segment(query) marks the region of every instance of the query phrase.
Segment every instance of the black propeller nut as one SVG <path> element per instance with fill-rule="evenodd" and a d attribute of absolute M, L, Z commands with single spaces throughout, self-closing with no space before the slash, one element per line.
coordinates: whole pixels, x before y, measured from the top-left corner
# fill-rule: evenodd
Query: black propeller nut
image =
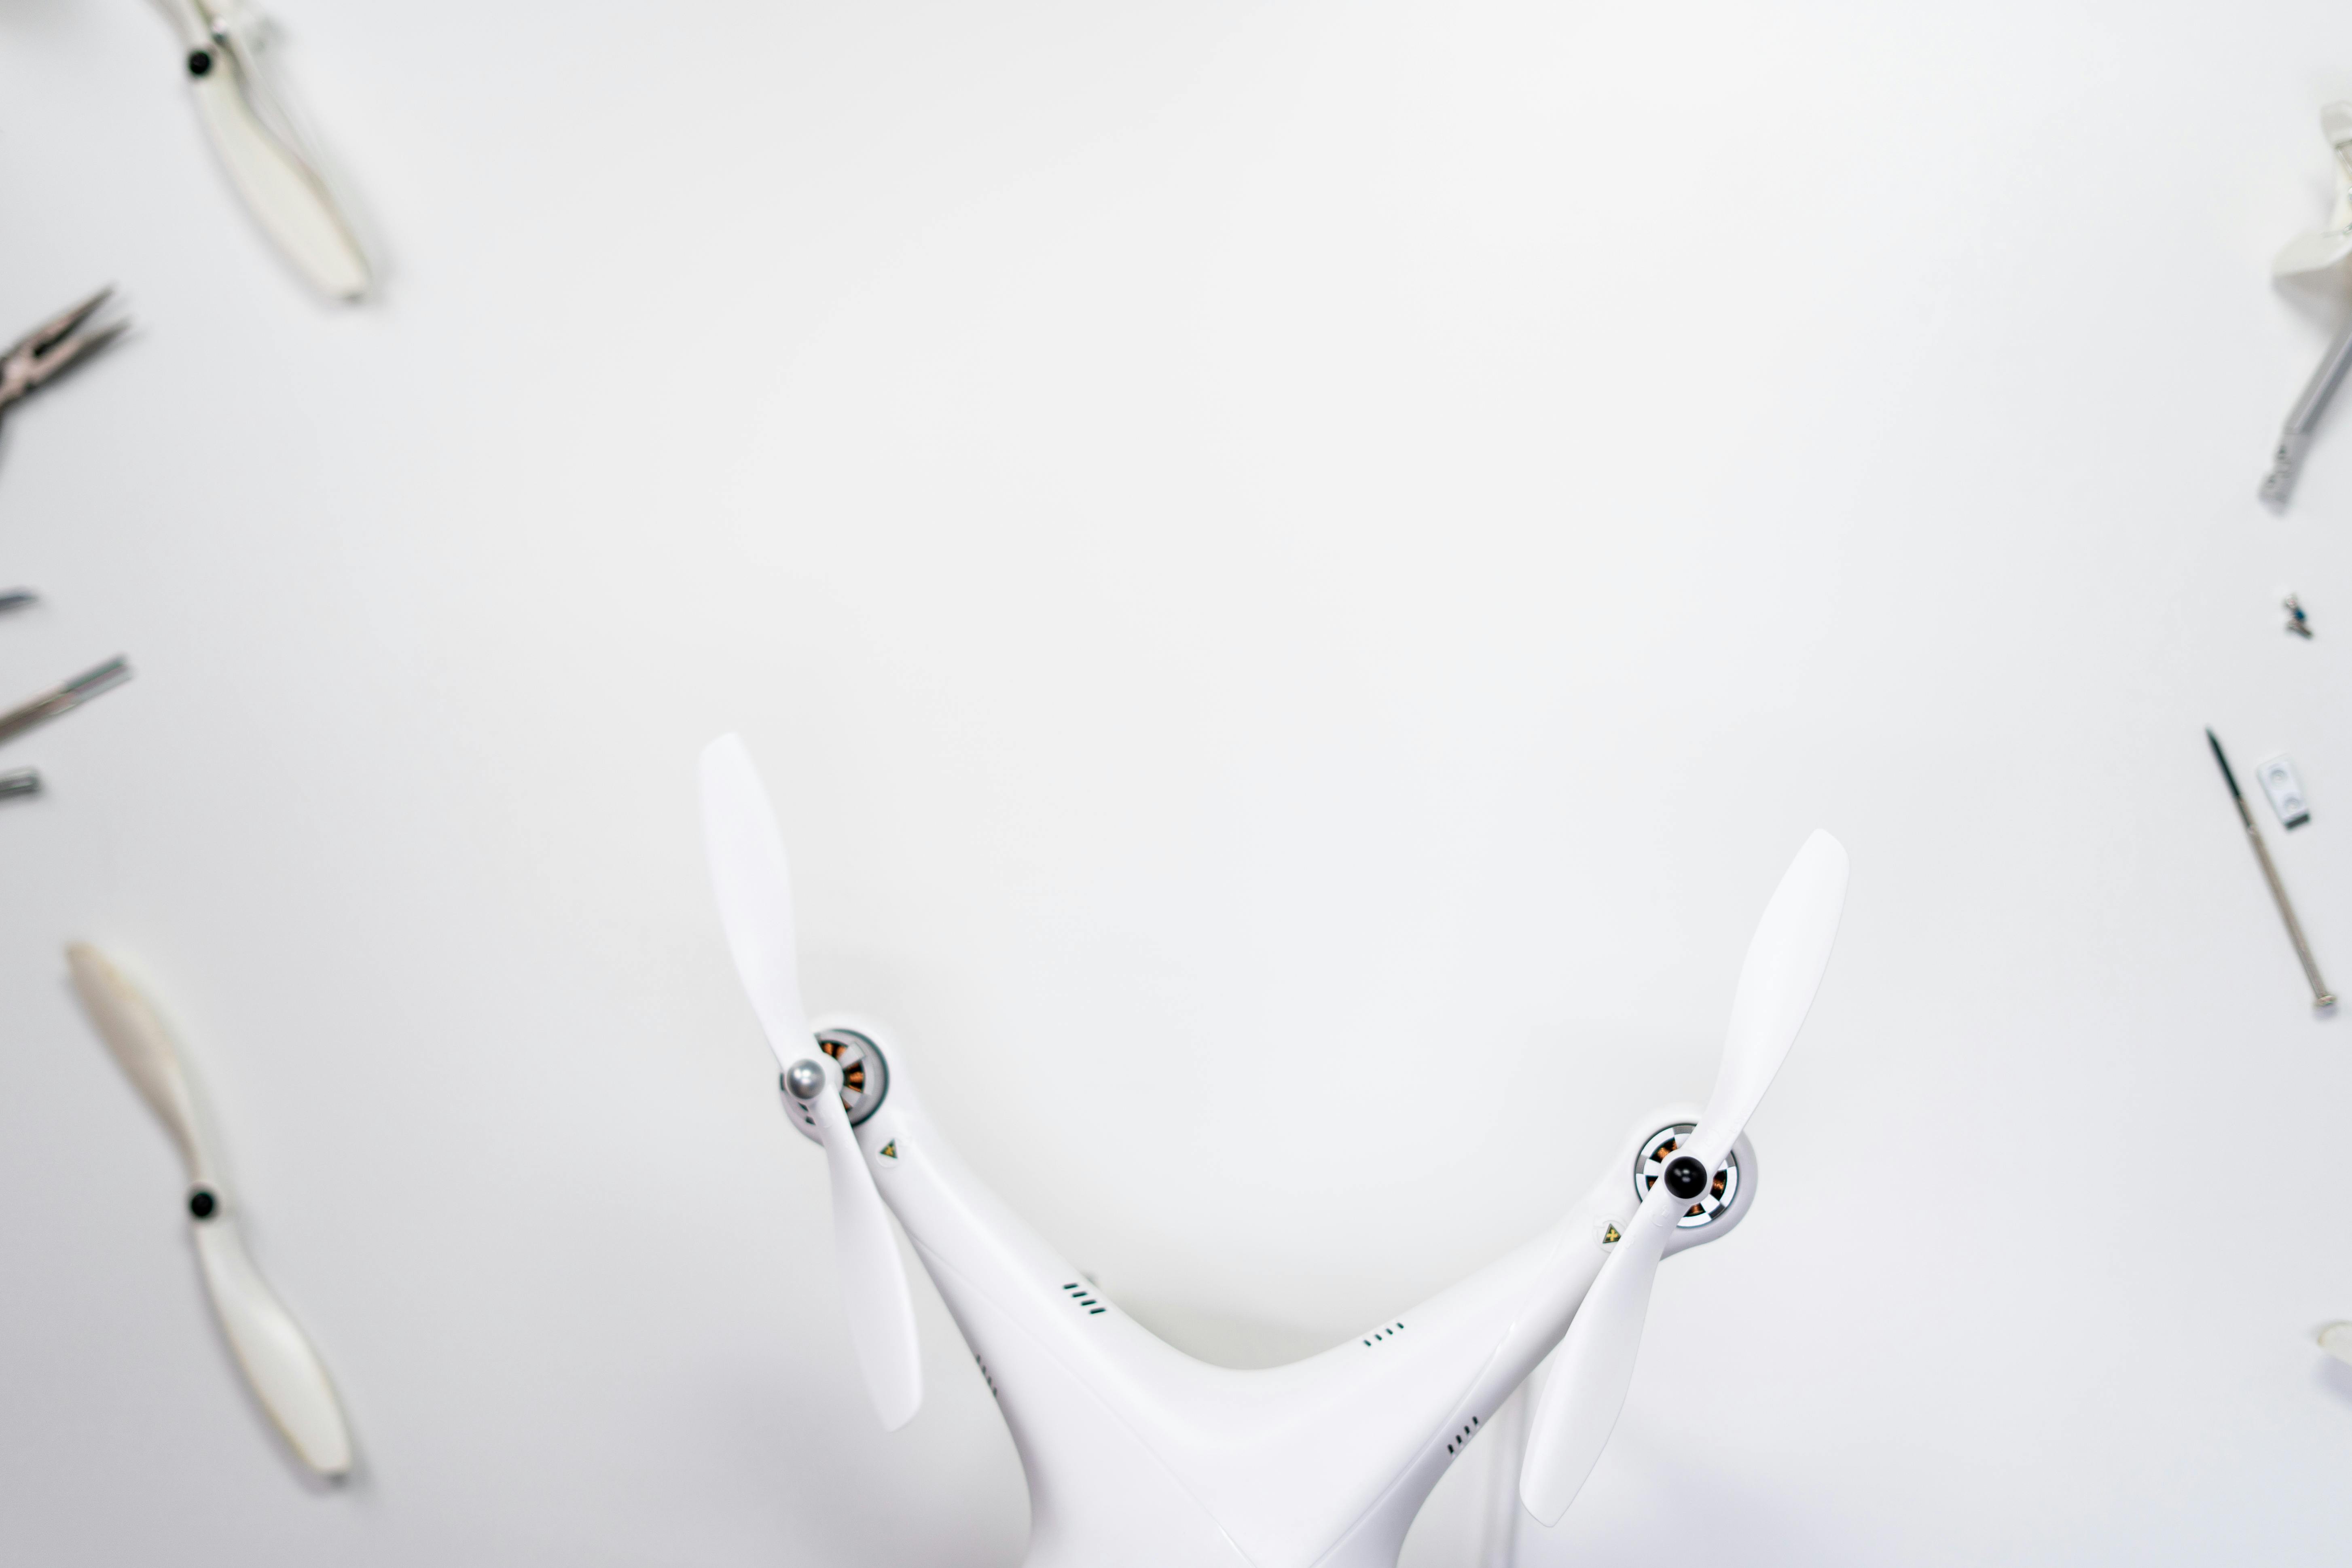
<path fill-rule="evenodd" d="M 1675 1198 L 1687 1201 L 1696 1198 L 1707 1186 L 1708 1173 L 1704 1165 L 1694 1158 L 1685 1155 L 1676 1158 L 1667 1164 L 1663 1178 L 1666 1190 Z"/>

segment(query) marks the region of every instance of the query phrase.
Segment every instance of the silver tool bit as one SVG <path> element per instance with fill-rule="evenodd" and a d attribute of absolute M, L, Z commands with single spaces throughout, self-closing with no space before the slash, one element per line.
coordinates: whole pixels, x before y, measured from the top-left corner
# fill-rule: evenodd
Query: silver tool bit
<path fill-rule="evenodd" d="M 2347 321 L 2336 336 L 2283 425 L 2273 453 L 2272 465 L 2258 491 L 2263 501 L 2281 508 L 2285 505 L 2315 428 L 2352 363 L 2352 321 Z"/>
<path fill-rule="evenodd" d="M 120 656 L 59 686 L 33 698 L 0 716 L 0 742 L 6 741 L 43 722 L 68 711 L 129 679 L 131 673 L 125 658 Z"/>

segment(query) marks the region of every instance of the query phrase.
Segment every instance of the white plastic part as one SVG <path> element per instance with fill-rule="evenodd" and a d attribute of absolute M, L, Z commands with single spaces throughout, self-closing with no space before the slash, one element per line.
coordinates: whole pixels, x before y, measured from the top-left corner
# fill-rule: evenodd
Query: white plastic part
<path fill-rule="evenodd" d="M 74 942 L 66 951 L 69 972 L 78 994 L 107 1048 L 163 1124 L 178 1147 L 192 1184 L 217 1187 L 189 1085 L 169 1036 L 149 1003 L 98 950 L 87 943 Z"/>
<path fill-rule="evenodd" d="M 1848 855 L 1837 839 L 1819 829 L 1811 834 L 1775 889 L 1745 956 L 1716 1085 L 1692 1139 L 1692 1155 L 1710 1171 L 1716 1169 L 1768 1091 L 1804 1023 L 1834 947 L 1849 873 Z"/>
<path fill-rule="evenodd" d="M 104 956 L 89 944 L 77 942 L 66 949 L 72 982 L 103 1042 L 180 1147 L 194 1194 L 206 1198 L 206 1212 L 193 1218 L 194 1239 L 215 1311 L 241 1369 L 265 1411 L 303 1463 L 322 1476 L 340 1477 L 352 1468 L 349 1430 L 323 1364 L 295 1321 L 263 1280 L 250 1259 L 179 1054 L 153 1007 Z"/>
<path fill-rule="evenodd" d="M 265 123 L 247 96 L 254 85 L 232 49 L 217 48 L 212 70 L 191 80 L 200 117 L 232 183 L 262 228 L 298 270 L 320 291 L 338 300 L 356 300 L 364 294 L 372 280 L 368 262 L 320 175 Z"/>
<path fill-rule="evenodd" d="M 819 1053 L 805 1017 L 797 977 L 795 929 L 787 858 L 767 794 L 741 738 L 729 733 L 710 742 L 700 758 L 699 778 L 706 856 L 721 921 L 737 973 L 782 1070 Z"/>
<path fill-rule="evenodd" d="M 2292 830 L 2307 824 L 2311 818 L 2308 804 L 2290 760 L 2283 754 L 2264 760 L 2256 769 L 2256 775 L 2284 829 Z"/>
<path fill-rule="evenodd" d="M 1580 1491 L 1621 1415 L 1635 1367 L 1655 1270 L 1688 1201 L 1672 1196 L 1664 1180 L 1651 1187 L 1570 1327 L 1533 1416 L 1520 1492 L 1528 1510 L 1546 1525 L 1557 1524 Z M 1818 829 L 1808 838 L 1774 892 L 1746 955 L 1715 1089 L 1682 1152 L 1711 1173 L 1719 1168 L 1774 1079 L 1807 1016 L 1833 946 L 1847 879 L 1847 855 L 1835 839 Z"/>
<path fill-rule="evenodd" d="M 923 1398 L 919 1351 L 905 1268 L 888 1219 L 844 1109 L 840 1066 L 818 1047 L 803 1013 L 796 969 L 796 944 L 788 863 L 765 789 L 740 738 L 730 733 L 710 743 L 701 757 L 700 779 L 705 845 L 714 891 L 737 973 L 782 1069 L 814 1060 L 824 1073 L 824 1088 L 801 1110 L 826 1152 L 838 1266 L 853 1345 L 877 1413 L 887 1431 L 912 1419 Z"/>
<path fill-rule="evenodd" d="M 1633 1210 L 1626 1176 L 1656 1129 L 1696 1119 L 1696 1105 L 1666 1106 L 1632 1127 L 1582 1200 L 1548 1230 L 1448 1289 L 1302 1363 L 1241 1372 L 1199 1363 L 1152 1336 L 1024 1225 L 963 1166 L 924 1110 L 913 1065 L 873 1021 L 845 1016 L 816 1019 L 818 1026 L 851 1028 L 875 1041 L 891 1064 L 891 1091 L 856 1134 L 880 1193 L 905 1229 L 980 1364 L 1013 1438 L 1030 1488 L 1032 1531 L 1026 1568 L 1234 1568 L 1277 1563 L 1334 1568 L 1393 1568 L 1405 1536 L 1433 1487 L 1489 1426 L 1516 1387 L 1555 1345 L 1612 1247 L 1601 1239 Z M 1754 1199 L 1752 1178 L 1713 1224 L 1669 1236 L 1669 1253 L 1728 1235 Z M 1738 1147 L 1744 1172 L 1756 1169 L 1751 1147 Z"/>
<path fill-rule="evenodd" d="M 2323 1327 L 2316 1335 L 2318 1344 L 2330 1354 L 2346 1363 L 2352 1363 L 2352 1321 L 2337 1321 Z"/>
<path fill-rule="evenodd" d="M 2326 104 L 2321 111 L 2321 126 L 2336 161 L 2337 191 L 2332 214 L 2323 230 L 2297 237 L 2278 253 L 2273 263 L 2274 276 L 2283 277 L 2308 274 L 2333 268 L 2352 255 L 2352 102 L 2341 101 Z"/>
<path fill-rule="evenodd" d="M 825 1074 L 825 1087 L 808 1107 L 816 1120 L 828 1166 L 836 1251 L 852 1340 L 876 1409 L 886 1431 L 903 1427 L 919 1409 L 923 1394 L 919 1345 L 908 1279 L 890 1222 L 843 1106 L 841 1068 L 821 1050 L 813 1057 Z"/>
<path fill-rule="evenodd" d="M 1627 1178 L 1663 1130 L 1706 1121 L 1696 1105 L 1667 1106 L 1634 1125 L 1582 1200 L 1546 1231 L 1441 1294 L 1303 1363 L 1247 1373 L 1204 1364 L 1171 1348 L 1138 1324 L 1008 1209 L 964 1167 L 924 1110 L 914 1064 L 873 1021 L 836 1016 L 796 1025 L 794 1057 L 809 1028 L 854 1030 L 887 1065 L 888 1091 L 855 1129 L 833 1122 L 817 1132 L 844 1189 L 839 1157 L 854 1147 L 883 1204 L 896 1215 L 974 1355 L 1008 1426 L 1029 1485 L 1032 1525 L 1026 1568 L 1394 1568 L 1406 1534 L 1431 1490 L 1561 1337 L 1639 1208 Z M 1730 1142 L 1743 1177 L 1724 1208 L 1705 1225 L 1681 1230 L 1670 1207 L 1657 1250 L 1667 1256 L 1729 1234 L 1753 1203 L 1759 1181 L 1754 1148 L 1739 1136 Z M 761 795 L 731 736 L 704 753 L 704 809 L 738 810 Z M 838 1108 L 837 1068 L 795 1121 Z M 740 823 L 713 826 L 711 847 L 762 842 Z"/>
<path fill-rule="evenodd" d="M 1541 1364 L 1508 1396 L 1479 1435 L 1486 1444 L 1498 1446 L 1489 1458 L 1486 1490 L 1481 1501 L 1477 1544 L 1470 1568 L 1517 1568 L 1522 1520 L 1527 1516 L 1518 1494 L 1517 1478 L 1524 1459 L 1529 1408 L 1547 1374 L 1547 1364 Z"/>
<path fill-rule="evenodd" d="M 235 0 L 156 0 L 182 37 L 186 69 L 202 123 L 232 184 L 266 235 L 310 284 L 335 300 L 355 300 L 364 295 L 372 280 L 367 258 L 305 144 L 300 127 L 271 89 L 261 55 L 269 29 L 263 18 Z"/>
<path fill-rule="evenodd" d="M 349 1472 L 352 1456 L 348 1430 L 326 1371 L 307 1338 L 254 1268 L 233 1213 L 224 1208 L 193 1227 L 195 1245 L 218 1320 L 243 1372 L 278 1429 L 305 1464 L 322 1476 L 338 1477 Z"/>

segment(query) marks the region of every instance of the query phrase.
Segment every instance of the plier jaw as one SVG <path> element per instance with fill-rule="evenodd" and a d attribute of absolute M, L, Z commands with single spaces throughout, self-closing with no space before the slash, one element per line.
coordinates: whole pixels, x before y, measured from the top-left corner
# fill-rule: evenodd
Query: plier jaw
<path fill-rule="evenodd" d="M 120 320 L 87 332 L 81 330 L 110 298 L 113 290 L 111 285 L 35 327 L 0 356 L 0 407 L 5 407 L 117 338 L 130 324 Z"/>

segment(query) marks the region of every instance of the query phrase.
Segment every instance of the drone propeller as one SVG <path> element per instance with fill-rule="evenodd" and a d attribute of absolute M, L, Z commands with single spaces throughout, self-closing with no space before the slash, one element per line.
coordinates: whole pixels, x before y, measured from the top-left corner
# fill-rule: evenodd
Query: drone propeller
<path fill-rule="evenodd" d="M 1545 1525 L 1556 1524 L 1572 1503 L 1606 1444 L 1630 1387 L 1655 1272 L 1678 1221 L 1706 1187 L 1763 1098 L 1805 1019 L 1835 940 L 1847 878 L 1847 855 L 1836 839 L 1817 829 L 1803 846 L 1773 895 L 1747 952 L 1715 1089 L 1694 1131 L 1629 1220 L 1571 1322 L 1534 1414 L 1519 1484 L 1523 1503 Z"/>
<path fill-rule="evenodd" d="M 843 1103 L 840 1065 L 819 1047 L 803 1015 L 795 966 L 795 936 L 788 865 L 771 806 L 756 769 L 740 737 L 730 733 L 710 743 L 700 757 L 700 786 L 706 847 L 714 890 L 738 974 L 783 1072 L 786 1090 L 810 1113 L 828 1163 L 836 1250 L 854 1348 L 884 1428 L 893 1431 L 913 1417 L 922 1400 L 921 1373 L 908 1283 L 883 1204 L 857 1145 Z"/>

